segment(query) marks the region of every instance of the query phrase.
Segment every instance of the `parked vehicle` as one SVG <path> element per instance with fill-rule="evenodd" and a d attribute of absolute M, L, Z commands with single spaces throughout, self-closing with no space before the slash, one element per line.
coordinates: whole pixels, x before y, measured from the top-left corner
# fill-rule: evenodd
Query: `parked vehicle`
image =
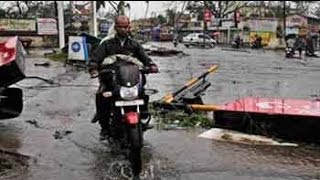
<path fill-rule="evenodd" d="M 192 33 L 183 38 L 182 42 L 186 47 L 193 46 L 197 46 L 204 47 L 208 46 L 211 47 L 215 47 L 217 45 L 217 41 L 212 38 L 208 35 L 203 33 Z"/>
<path fill-rule="evenodd" d="M 13 118 L 18 117 L 21 113 L 23 109 L 23 94 L 22 89 L 18 88 L 4 88 L 0 90 L 0 120 L 10 119 Z"/>
<path fill-rule="evenodd" d="M 14 118 L 19 116 L 23 109 L 23 93 L 22 89 L 10 87 L 12 85 L 21 80 L 25 78 L 24 70 L 25 68 L 25 60 L 24 56 L 26 52 L 21 42 L 17 36 L 15 37 L 11 37 L 4 41 L 0 43 L 0 77 L 1 75 L 0 82 L 0 120 Z"/>
<path fill-rule="evenodd" d="M 149 97 L 145 92 L 144 86 L 145 82 L 144 74 L 155 73 L 158 72 L 152 72 L 152 69 L 144 67 L 141 62 L 137 59 L 127 55 L 118 54 L 106 58 L 98 70 L 99 74 L 92 76 L 92 78 L 99 77 L 101 83 L 105 85 L 101 91 L 104 99 L 106 97 L 110 104 L 106 108 L 111 108 L 111 115 L 109 123 L 109 141 L 120 145 L 123 149 L 127 151 L 128 158 L 131 164 L 134 177 L 138 177 L 142 167 L 141 150 L 143 146 L 143 136 L 145 131 L 150 128 L 149 123 L 151 117 L 148 108 L 148 103 Z"/>

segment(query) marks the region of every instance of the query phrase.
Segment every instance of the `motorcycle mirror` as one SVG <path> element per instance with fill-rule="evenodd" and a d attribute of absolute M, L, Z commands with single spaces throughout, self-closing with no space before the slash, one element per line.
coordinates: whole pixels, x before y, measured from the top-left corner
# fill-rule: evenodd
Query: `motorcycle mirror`
<path fill-rule="evenodd" d="M 22 89 L 16 88 L 6 88 L 0 92 L 0 119 L 8 119 L 18 117 L 21 113 L 23 109 L 23 94 Z"/>

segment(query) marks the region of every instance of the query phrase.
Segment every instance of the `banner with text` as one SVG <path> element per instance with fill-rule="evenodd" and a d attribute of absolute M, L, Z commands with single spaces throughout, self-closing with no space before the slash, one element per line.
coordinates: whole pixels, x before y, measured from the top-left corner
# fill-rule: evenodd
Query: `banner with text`
<path fill-rule="evenodd" d="M 52 18 L 38 18 L 37 21 L 37 33 L 40 35 L 54 35 L 58 34 L 57 23 L 56 19 Z"/>
<path fill-rule="evenodd" d="M 0 19 L 0 31 L 36 31 L 36 22 L 35 20 L 23 19 Z"/>

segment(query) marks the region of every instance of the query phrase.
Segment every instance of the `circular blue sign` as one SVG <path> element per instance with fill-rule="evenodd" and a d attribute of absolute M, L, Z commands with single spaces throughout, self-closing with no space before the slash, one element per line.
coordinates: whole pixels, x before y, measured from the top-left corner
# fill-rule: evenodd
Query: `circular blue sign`
<path fill-rule="evenodd" d="M 81 46 L 79 42 L 73 42 L 71 46 L 71 49 L 75 52 L 79 52 L 81 48 Z"/>

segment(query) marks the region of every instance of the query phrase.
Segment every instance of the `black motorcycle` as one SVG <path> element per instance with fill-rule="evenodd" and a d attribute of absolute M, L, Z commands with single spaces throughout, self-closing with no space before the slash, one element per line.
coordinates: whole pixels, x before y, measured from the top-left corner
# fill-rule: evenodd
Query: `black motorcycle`
<path fill-rule="evenodd" d="M 99 77 L 102 84 L 102 86 L 107 85 L 101 90 L 103 97 L 107 99 L 110 103 L 111 115 L 109 127 L 109 136 L 108 140 L 114 142 L 119 143 L 121 147 L 127 150 L 129 160 L 131 164 L 133 175 L 134 177 L 138 177 L 141 171 L 142 162 L 141 155 L 141 150 L 143 146 L 143 136 L 145 131 L 150 127 L 149 124 L 151 117 L 148 111 L 148 103 L 149 97 L 146 95 L 144 87 L 145 83 L 145 74 L 153 73 L 157 73 L 157 71 L 143 66 L 141 62 L 134 58 L 126 55 L 114 55 L 113 57 L 106 58 L 98 70 L 99 74 L 91 78 Z"/>

